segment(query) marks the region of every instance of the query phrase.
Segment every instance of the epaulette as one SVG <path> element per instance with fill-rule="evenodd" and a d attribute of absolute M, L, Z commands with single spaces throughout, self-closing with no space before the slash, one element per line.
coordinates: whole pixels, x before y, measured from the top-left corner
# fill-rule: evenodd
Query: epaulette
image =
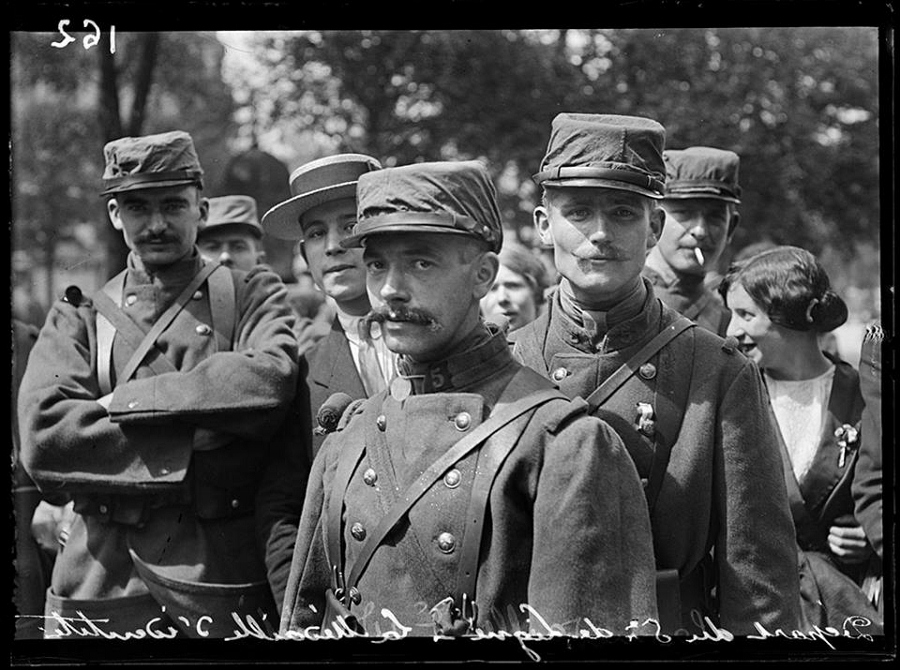
<path fill-rule="evenodd" d="M 367 399 L 366 398 L 362 398 L 353 401 L 350 405 L 348 405 L 341 417 L 335 430 L 340 431 L 344 429 L 354 415 L 361 414 L 363 410 L 363 406 Z"/>
<path fill-rule="evenodd" d="M 552 417 L 548 420 L 544 424 L 547 431 L 551 434 L 555 434 L 560 428 L 560 426 L 574 416 L 580 414 L 588 414 L 590 410 L 589 404 L 581 397 L 578 396 L 570 400 L 566 398 L 568 406 L 557 415 Z"/>
<path fill-rule="evenodd" d="M 739 344 L 737 339 L 732 336 L 726 336 L 721 348 L 728 354 L 733 354 L 738 351 Z"/>
<path fill-rule="evenodd" d="M 81 306 L 86 300 L 80 288 L 74 284 L 65 289 L 64 293 L 61 299 L 66 302 L 69 303 L 75 307 Z"/>

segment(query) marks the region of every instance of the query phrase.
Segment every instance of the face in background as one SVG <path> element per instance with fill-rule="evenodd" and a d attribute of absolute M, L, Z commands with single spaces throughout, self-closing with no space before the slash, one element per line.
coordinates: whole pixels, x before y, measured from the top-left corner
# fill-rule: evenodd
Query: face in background
<path fill-rule="evenodd" d="M 775 366 L 782 357 L 791 356 L 791 347 L 786 338 L 786 329 L 772 322 L 767 314 L 747 293 L 739 282 L 730 288 L 727 294 L 727 305 L 733 314 L 727 330 L 727 335 L 735 337 L 738 341 L 741 351 L 753 360 L 762 368 Z"/>
<path fill-rule="evenodd" d="M 737 215 L 728 203 L 720 200 L 707 198 L 691 198 L 687 199 L 665 199 L 662 204 L 666 214 L 665 222 L 658 243 L 658 250 L 665 260 L 676 272 L 684 274 L 701 275 L 715 268 L 718 260 L 731 238 L 734 228 L 732 221 Z M 693 251 L 699 247 L 704 257 L 704 263 L 700 266 Z"/>
<path fill-rule="evenodd" d="M 626 191 L 596 187 L 547 187 L 544 204 L 535 209 L 534 221 L 542 241 L 554 245 L 554 260 L 557 271 L 570 282 L 576 299 L 586 305 L 612 305 L 626 296 L 640 279 L 647 252 L 656 242 L 656 236 L 665 214 L 646 197 Z"/>
<path fill-rule="evenodd" d="M 503 315 L 509 322 L 509 331 L 515 330 L 534 320 L 537 315 L 537 306 L 533 290 L 525 277 L 501 263 L 495 280 L 488 293 L 481 301 L 481 308 L 485 318 L 489 320 L 496 315 Z"/>
<path fill-rule="evenodd" d="M 258 239 L 241 224 L 232 224 L 212 227 L 199 231 L 197 244 L 203 257 L 212 262 L 218 262 L 223 265 L 245 271 L 249 271 L 263 260 L 264 252 L 260 247 Z"/>
<path fill-rule="evenodd" d="M 208 201 L 200 196 L 198 188 L 192 185 L 140 189 L 119 193 L 107 203 L 109 216 L 115 228 L 122 231 L 126 244 L 148 266 L 165 266 L 180 260 L 190 254 L 193 249 L 201 223 L 206 220 L 208 213 Z"/>
<path fill-rule="evenodd" d="M 367 285 L 373 312 L 382 319 L 382 331 L 385 342 L 390 350 L 421 362 L 443 358 L 451 348 L 471 332 L 479 321 L 479 302 L 489 290 L 497 273 L 498 262 L 495 254 L 482 251 L 475 241 L 459 235 L 435 233 L 412 234 L 406 233 L 380 233 L 366 238 L 364 255 L 367 271 Z"/>
<path fill-rule="evenodd" d="M 340 305 L 347 305 L 362 301 L 367 303 L 366 292 L 366 275 L 361 248 L 342 248 L 340 242 L 351 234 L 356 221 L 356 202 L 354 198 L 343 198 L 320 204 L 306 211 L 299 219 L 303 233 L 303 248 L 309 271 L 316 285 Z"/>

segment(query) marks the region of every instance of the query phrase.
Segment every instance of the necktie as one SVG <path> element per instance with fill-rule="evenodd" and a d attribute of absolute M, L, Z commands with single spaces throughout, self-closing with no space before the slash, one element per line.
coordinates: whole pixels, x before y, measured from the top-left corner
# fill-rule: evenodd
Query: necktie
<path fill-rule="evenodd" d="M 359 371 L 364 386 L 369 397 L 386 388 L 386 383 L 379 362 L 376 348 L 368 331 L 368 325 L 365 319 L 361 319 L 358 326 L 359 344 Z"/>

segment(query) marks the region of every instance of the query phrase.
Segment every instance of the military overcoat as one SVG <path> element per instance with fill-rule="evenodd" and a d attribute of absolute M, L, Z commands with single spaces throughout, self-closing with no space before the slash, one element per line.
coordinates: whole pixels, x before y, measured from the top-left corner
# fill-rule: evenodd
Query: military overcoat
<path fill-rule="evenodd" d="M 656 296 L 668 307 L 685 316 L 704 328 L 724 338 L 731 318 L 731 312 L 724 304 L 722 298 L 699 278 L 695 281 L 683 283 L 666 281 L 660 274 L 645 266 L 643 274 L 653 285 Z"/>
<path fill-rule="evenodd" d="M 180 607 L 193 614 L 227 614 L 247 592 L 262 593 L 266 574 L 253 513 L 261 481 L 297 381 L 296 341 L 282 281 L 262 267 L 248 273 L 219 267 L 230 275 L 235 307 L 231 350 L 219 351 L 207 285 L 201 285 L 158 339 L 155 350 L 146 356 L 132 378 L 114 386 L 108 410 L 99 402 L 103 394 L 98 376 L 97 314 L 94 302 L 73 289 L 53 306 L 34 348 L 20 389 L 19 406 L 23 464 L 40 488 L 48 494 L 64 494 L 74 500 L 77 515 L 57 560 L 52 580 L 52 597 L 78 600 L 88 612 L 103 612 L 104 602 L 114 598 L 119 605 L 108 626 L 141 624 L 147 619 L 129 622 L 126 603 L 137 602 L 149 592 L 174 615 Z M 132 253 L 124 280 L 122 311 L 146 333 L 204 265 L 196 249 L 190 257 L 152 273 Z M 132 353 L 118 332 L 112 344 L 111 364 L 114 384 Z M 164 355 L 177 371 L 155 374 L 147 365 Z M 207 630 L 233 629 L 231 621 L 215 620 Z"/>
<path fill-rule="evenodd" d="M 678 336 L 630 377 L 602 408 L 608 412 L 614 429 L 623 424 L 622 434 L 634 434 L 642 413 L 636 410 L 639 402 L 656 414 L 679 387 L 686 395 L 683 417 L 674 439 L 670 438 L 671 452 L 651 514 L 657 566 L 661 570 L 678 569 L 683 626 L 694 633 L 695 609 L 737 635 L 755 632 L 755 622 L 769 629 L 793 630 L 798 623 L 799 605 L 796 546 L 777 444 L 777 436 L 758 368 L 729 342 L 701 328 L 692 328 Z M 645 279 L 646 297 L 638 314 L 610 327 L 601 341 L 593 344 L 585 330 L 561 310 L 558 290 L 549 303 L 547 313 L 512 334 L 515 358 L 554 380 L 566 395 L 587 397 L 642 346 L 680 317 L 656 298 L 651 285 Z M 639 433 L 636 440 L 625 440 L 642 477 L 648 478 L 653 457 L 653 440 Z M 705 592 L 713 585 L 719 602 L 710 604 Z M 711 571 L 705 558 L 712 552 L 715 560 Z"/>
<path fill-rule="evenodd" d="M 466 512 L 479 451 L 461 460 L 413 506 L 407 517 L 376 551 L 358 583 L 359 601 L 351 607 L 369 634 L 433 635 L 435 630 L 429 610 L 455 591 L 460 558 L 467 543 L 480 542 L 476 592 L 478 615 L 475 626 L 483 631 L 529 630 L 527 604 L 547 623 L 575 633 L 591 629 L 585 620 L 622 636 L 631 620 L 655 616 L 654 567 L 646 505 L 636 472 L 618 436 L 603 422 L 585 414 L 583 404 L 558 397 L 529 414 L 515 434 L 515 445 L 492 481 L 482 536 L 468 536 Z M 434 392 L 413 394 L 402 402 L 382 392 L 351 409 L 345 427 L 327 438 L 313 465 L 281 621 L 281 634 L 302 636 L 321 627 L 325 592 L 332 584 L 325 539 L 335 473 L 350 446 L 364 440 L 366 450 L 350 481 L 342 502 L 343 572 L 348 573 L 367 537 L 415 477 L 459 439 L 487 419 L 502 390 L 521 366 L 512 360 L 504 335 L 496 331 L 489 339 L 454 353 L 446 360 L 416 371 L 434 381 Z M 553 388 L 537 375 L 531 375 L 535 388 Z M 532 612 L 531 629 L 549 633 Z"/>

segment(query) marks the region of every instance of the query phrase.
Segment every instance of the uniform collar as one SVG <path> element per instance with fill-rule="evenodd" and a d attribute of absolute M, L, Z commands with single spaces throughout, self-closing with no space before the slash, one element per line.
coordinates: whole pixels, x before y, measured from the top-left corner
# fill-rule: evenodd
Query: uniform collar
<path fill-rule="evenodd" d="M 472 332 L 451 349 L 448 355 L 440 360 L 421 363 L 415 362 L 404 356 L 399 359 L 398 368 L 401 375 L 410 379 L 415 394 L 438 392 L 459 392 L 476 385 L 488 378 L 496 375 L 499 370 L 514 363 L 505 333 L 496 325 L 480 322 Z"/>
<path fill-rule="evenodd" d="M 204 263 L 198 251 L 195 247 L 192 253 L 182 259 L 171 264 L 150 269 L 143 262 L 133 251 L 128 254 L 127 267 L 134 283 L 139 284 L 159 284 L 165 286 L 177 286 L 187 284 L 198 272 Z"/>
<path fill-rule="evenodd" d="M 672 292 L 687 296 L 692 296 L 703 293 L 705 289 L 704 281 L 705 275 L 696 275 L 676 272 L 664 258 L 656 245 L 650 251 L 645 262 L 644 273 L 654 284 L 665 288 Z"/>
<path fill-rule="evenodd" d="M 596 313 L 584 310 L 571 301 L 562 297 L 563 287 L 556 291 L 552 299 L 551 308 L 554 318 L 550 319 L 551 326 L 562 340 L 576 348 L 588 352 L 595 353 L 599 350 L 617 350 L 626 348 L 644 339 L 659 322 L 661 308 L 650 283 L 646 278 L 642 278 L 643 290 L 636 292 L 623 300 L 604 313 Z M 602 332 L 592 325 L 600 323 L 598 317 L 603 314 L 606 328 Z"/>

